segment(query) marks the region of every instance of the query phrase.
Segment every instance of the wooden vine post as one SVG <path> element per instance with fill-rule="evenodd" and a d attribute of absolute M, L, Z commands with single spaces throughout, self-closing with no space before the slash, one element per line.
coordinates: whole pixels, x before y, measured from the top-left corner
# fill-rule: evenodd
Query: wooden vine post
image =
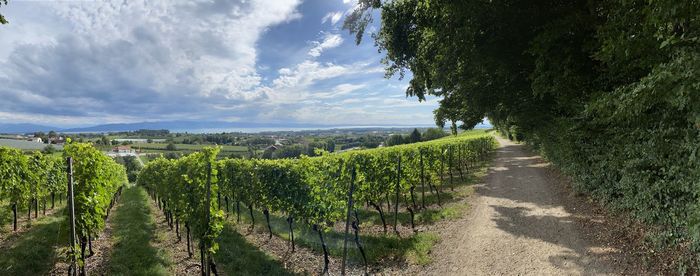
<path fill-rule="evenodd" d="M 451 191 L 454 191 L 453 174 L 453 169 L 454 171 L 453 164 L 453 147 L 454 146 L 450 145 L 448 147 L 448 166 L 450 182 Z"/>
<path fill-rule="evenodd" d="M 422 208 L 424 209 L 426 208 L 425 201 L 425 181 L 424 170 L 423 155 L 423 151 L 421 150 L 419 150 L 420 162 L 420 170 L 421 190 L 422 195 L 421 199 L 422 203 Z"/>
<path fill-rule="evenodd" d="M 69 275 L 73 276 L 77 274 L 75 245 L 76 243 L 75 239 L 76 235 L 75 222 L 74 193 L 73 188 L 73 179 L 72 158 L 67 156 L 67 168 L 68 188 L 67 186 L 68 193 L 67 198 L 68 196 L 69 219 L 70 231 L 70 236 L 69 238 L 70 242 L 71 264 L 69 268 Z"/>
<path fill-rule="evenodd" d="M 206 227 L 205 236 L 209 234 L 210 215 L 210 209 L 211 205 L 210 201 L 211 193 L 211 175 L 212 173 L 211 162 L 208 162 L 207 167 L 206 197 L 205 200 Z M 209 276 L 211 271 L 209 259 L 208 248 L 208 244 L 206 243 L 206 239 L 204 239 L 204 261 L 203 259 L 204 265 L 204 271 L 205 276 Z"/>
<path fill-rule="evenodd" d="M 396 183 L 396 195 L 394 208 L 395 213 L 394 218 L 395 219 L 394 226 L 394 230 L 397 235 L 399 234 L 398 229 L 397 231 L 398 219 L 398 214 L 399 194 L 400 190 L 401 170 L 401 155 L 399 155 L 398 158 L 397 168 Z"/>
<path fill-rule="evenodd" d="M 344 236 L 343 255 L 341 267 L 341 275 L 345 275 L 346 262 L 347 254 L 347 249 L 348 237 L 350 225 L 351 214 L 353 209 L 353 194 L 355 187 L 354 183 L 356 175 L 355 167 L 353 166 L 351 173 L 350 187 L 348 193 L 348 199 L 346 219 L 346 223 Z"/>

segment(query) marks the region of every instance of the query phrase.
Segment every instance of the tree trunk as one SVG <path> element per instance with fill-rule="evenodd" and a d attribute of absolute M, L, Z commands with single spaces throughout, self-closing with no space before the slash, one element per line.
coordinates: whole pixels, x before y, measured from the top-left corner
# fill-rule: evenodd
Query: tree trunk
<path fill-rule="evenodd" d="M 206 276 L 205 269 L 205 251 L 203 242 L 200 241 L 200 247 L 199 245 L 200 253 L 200 264 L 201 272 L 202 276 Z"/>
<path fill-rule="evenodd" d="M 390 213 L 391 208 L 389 196 L 389 192 L 388 192 L 385 194 L 387 206 L 387 209 Z"/>
<path fill-rule="evenodd" d="M 412 199 L 412 204 L 413 208 L 417 208 L 417 207 L 414 194 L 415 186 L 411 186 L 410 191 L 411 201 Z"/>
<path fill-rule="evenodd" d="M 383 225 L 384 233 L 388 232 L 387 231 L 387 228 L 383 212 L 382 211 L 381 207 L 373 202 L 370 201 L 370 205 L 371 205 L 379 212 L 381 220 Z"/>
<path fill-rule="evenodd" d="M 323 275 L 325 275 L 328 271 L 329 260 L 327 248 L 326 244 L 323 238 L 322 231 L 317 225 L 313 225 L 313 230 L 315 230 L 318 232 L 324 254 L 324 268 L 322 274 Z"/>
<path fill-rule="evenodd" d="M 367 275 L 366 271 L 367 269 L 367 261 L 365 253 L 363 248 L 359 240 L 359 221 L 353 221 L 352 223 L 352 227 L 354 231 L 355 237 L 355 242 L 362 256 L 364 262 L 365 270 L 365 275 Z"/>
<path fill-rule="evenodd" d="M 414 232 L 415 232 L 414 216 L 414 212 L 412 208 L 411 207 L 407 207 L 408 212 L 409 210 L 411 221 L 411 226 Z"/>
<path fill-rule="evenodd" d="M 12 206 L 13 214 L 13 231 L 17 231 L 17 205 L 15 202 Z"/>
<path fill-rule="evenodd" d="M 94 254 L 92 246 L 92 239 L 91 235 L 88 235 L 88 240 L 89 252 L 89 256 L 93 256 Z"/>
<path fill-rule="evenodd" d="M 254 227 L 255 223 L 255 217 L 254 219 L 253 209 L 252 205 L 248 205 L 249 210 L 251 219 L 251 227 Z"/>
<path fill-rule="evenodd" d="M 181 241 L 181 237 L 179 231 L 179 219 L 176 218 L 175 225 L 176 235 L 178 239 L 178 243 L 179 242 Z"/>
<path fill-rule="evenodd" d="M 291 242 L 291 251 L 294 252 L 295 252 L 294 232 L 293 229 L 293 218 L 292 216 L 288 216 L 287 221 L 289 225 L 289 231 Z"/>
<path fill-rule="evenodd" d="M 55 207 L 55 193 L 52 192 L 51 195 L 51 209 L 54 209 Z"/>
<path fill-rule="evenodd" d="M 272 231 L 270 221 L 270 214 L 268 209 L 264 209 L 263 212 L 265 216 L 266 219 L 269 232 L 269 239 L 273 238 L 272 237 Z"/>
<path fill-rule="evenodd" d="M 227 215 L 230 212 L 229 207 L 229 201 L 228 196 L 225 196 L 225 203 Z"/>
<path fill-rule="evenodd" d="M 236 206 L 237 219 L 237 223 L 240 223 L 240 201 L 237 201 Z"/>
<path fill-rule="evenodd" d="M 434 189 L 437 196 L 438 201 L 438 205 L 441 206 L 441 202 L 440 195 L 438 188 L 436 187 L 429 181 L 428 184 L 432 189 Z"/>
<path fill-rule="evenodd" d="M 191 249 L 190 236 L 190 228 L 189 223 L 186 222 L 185 225 L 187 234 L 186 232 L 187 250 L 189 258 L 190 256 L 191 258 L 193 254 Z"/>

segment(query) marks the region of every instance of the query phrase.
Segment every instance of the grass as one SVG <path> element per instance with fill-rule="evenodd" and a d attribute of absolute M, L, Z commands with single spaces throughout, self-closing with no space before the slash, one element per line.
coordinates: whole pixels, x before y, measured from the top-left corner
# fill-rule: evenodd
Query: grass
<path fill-rule="evenodd" d="M 360 208 L 358 212 L 361 222 L 360 240 L 369 263 L 381 263 L 387 260 L 397 259 L 420 265 L 431 263 L 429 253 L 439 240 L 439 236 L 435 233 L 421 232 L 405 237 L 399 237 L 391 233 L 394 220 L 393 210 L 384 214 L 389 234 L 363 234 L 361 229 L 371 225 L 382 226 L 379 214 L 374 209 Z M 477 169 L 473 169 L 461 180 L 456 172 L 454 180 L 455 186 L 454 192 L 447 186 L 441 187 L 440 197 L 443 207 L 437 207 L 437 195 L 429 192 L 426 188 L 426 205 L 432 207 L 417 212 L 414 217 L 416 226 L 436 223 L 440 221 L 460 218 L 468 212 L 469 205 L 459 200 L 472 194 L 474 190 L 472 185 L 485 175 L 487 160 L 478 164 Z M 317 232 L 313 231 L 307 226 L 300 223 L 294 223 L 294 234 L 296 243 L 321 253 L 322 249 Z M 344 233 L 331 230 L 323 235 L 328 247 L 330 256 L 342 257 Z M 287 219 L 280 214 L 271 214 L 270 223 L 274 234 L 289 241 Z M 254 210 L 257 232 L 267 233 L 267 225 L 263 213 L 259 210 Z M 355 245 L 351 240 L 348 251 L 349 261 L 353 263 L 362 263 L 362 257 Z M 403 225 L 410 225 L 410 213 L 403 208 L 398 214 L 399 223 Z M 250 223 L 250 216 L 247 207 L 241 204 L 241 223 Z M 421 205 L 421 194 L 418 188 L 416 194 L 416 204 Z M 230 216 L 230 221 L 235 221 L 236 213 L 232 212 Z M 384 204 L 383 211 L 387 211 Z"/>
<path fill-rule="evenodd" d="M 145 190 L 139 186 L 131 186 L 124 190 L 121 200 L 121 205 L 115 212 L 112 222 L 114 231 L 113 236 L 113 242 L 114 246 L 110 258 L 109 275 L 171 275 L 169 269 L 172 264 L 164 249 L 155 248 L 151 244 L 152 240 L 163 239 L 157 237 L 155 217 L 150 213 L 149 198 Z M 218 270 L 226 275 L 291 275 L 281 264 L 248 242 L 238 233 L 228 223 L 224 228 L 218 240 L 220 249 L 215 256 Z"/>
<path fill-rule="evenodd" d="M 231 222 L 227 222 L 218 240 L 219 245 L 219 249 L 214 257 L 217 263 L 218 270 L 226 275 L 294 275 L 285 270 L 281 263 L 266 254 L 253 245 L 247 242 L 233 227 Z"/>
<path fill-rule="evenodd" d="M 42 217 L 32 222 L 32 228 L 15 239 L 8 240 L 7 243 L 1 246 L 0 263 L 0 275 L 48 275 L 59 255 L 55 249 L 62 244 L 67 244 L 68 236 L 64 223 L 65 218 L 63 214 L 62 210 L 57 210 L 53 215 Z"/>
<path fill-rule="evenodd" d="M 168 268 L 170 262 L 164 250 L 153 247 L 150 242 L 155 237 L 156 223 L 150 211 L 147 193 L 142 187 L 130 186 L 123 191 L 121 202 L 121 206 L 115 211 L 112 223 L 114 231 L 112 239 L 113 247 L 110 258 L 108 275 L 169 275 Z"/>
<path fill-rule="evenodd" d="M 405 237 L 399 237 L 393 234 L 379 235 L 367 235 L 360 232 L 360 241 L 365 251 L 368 263 L 379 263 L 386 259 L 403 259 L 416 264 L 426 264 L 430 262 L 428 254 L 430 250 L 439 239 L 435 233 L 419 233 Z M 295 223 L 294 228 L 295 244 L 310 248 L 319 253 L 323 253 L 318 234 L 309 227 Z M 342 256 L 344 233 L 330 230 L 323 235 L 330 255 L 338 257 Z M 271 213 L 270 222 L 274 234 L 286 240 L 290 239 L 288 232 L 288 225 L 285 218 Z M 363 262 L 362 257 L 354 242 L 350 240 L 348 244 L 348 261 L 361 264 Z M 267 234 L 267 225 L 264 216 L 260 210 L 254 210 L 257 231 Z M 249 210 L 241 205 L 241 224 L 250 223 Z M 235 214 L 229 217 L 232 224 L 235 219 Z"/>
<path fill-rule="evenodd" d="M 9 202 L 0 200 L 0 234 L 4 235 L 13 232 L 13 217 L 12 206 Z M 17 212 L 18 223 L 18 227 L 22 227 L 27 224 L 26 218 L 27 210 L 26 208 L 19 208 Z M 55 208 L 60 208 L 65 206 L 65 200 L 59 203 L 58 195 L 55 200 Z M 39 208 L 39 220 L 44 216 L 43 213 L 42 203 L 40 201 Z M 30 222 L 32 225 L 36 218 L 34 216 L 34 211 L 32 208 L 32 218 Z M 47 212 L 49 212 L 50 204 L 50 198 L 47 202 Z"/>

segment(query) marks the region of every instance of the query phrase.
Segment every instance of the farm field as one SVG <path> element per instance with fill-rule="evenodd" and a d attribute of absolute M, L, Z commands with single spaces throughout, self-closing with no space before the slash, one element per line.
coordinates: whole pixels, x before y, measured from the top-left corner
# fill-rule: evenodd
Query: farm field
<path fill-rule="evenodd" d="M 130 145 L 132 148 L 141 150 L 143 152 L 155 152 L 172 151 L 165 148 L 169 145 L 168 144 L 162 143 L 135 143 Z M 172 144 L 176 147 L 177 151 L 184 151 L 189 152 L 201 150 L 205 147 L 212 145 L 203 145 L 181 144 Z M 248 148 L 244 146 L 221 145 L 221 152 L 247 152 Z"/>

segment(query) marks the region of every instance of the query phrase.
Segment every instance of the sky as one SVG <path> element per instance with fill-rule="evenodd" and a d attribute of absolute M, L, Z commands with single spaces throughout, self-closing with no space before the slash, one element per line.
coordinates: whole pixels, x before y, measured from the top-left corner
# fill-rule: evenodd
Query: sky
<path fill-rule="evenodd" d="M 420 103 L 417 98 L 406 98 L 405 93 L 410 74 L 405 79 L 385 78 L 382 57 L 368 34 L 360 45 L 355 45 L 354 36 L 342 29 L 343 20 L 356 4 L 352 0 L 196 0 L 44 1 L 10 0 L 8 6 L 1 6 L 0 11 L 10 23 L 0 26 L 0 123 L 32 123 L 67 127 L 112 123 L 185 120 L 310 123 L 318 124 L 383 125 L 434 124 L 432 111 L 439 106 L 436 97 Z M 377 17 L 368 32 L 376 31 L 379 23 Z"/>

